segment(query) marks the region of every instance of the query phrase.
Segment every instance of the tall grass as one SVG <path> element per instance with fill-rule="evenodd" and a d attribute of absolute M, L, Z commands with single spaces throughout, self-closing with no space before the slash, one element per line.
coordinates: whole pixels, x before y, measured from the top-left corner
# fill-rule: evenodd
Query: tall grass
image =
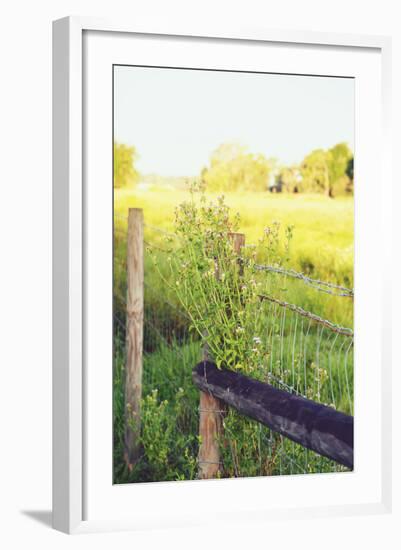
<path fill-rule="evenodd" d="M 265 227 L 270 225 L 273 221 L 278 221 L 283 225 L 294 225 L 294 230 L 289 265 L 294 269 L 318 278 L 351 287 L 353 286 L 353 197 L 331 199 L 320 195 L 296 195 L 261 193 L 231 193 L 225 197 L 233 212 L 240 211 L 241 219 L 240 231 L 245 232 L 247 244 L 257 243 Z M 162 191 L 135 192 L 118 188 L 115 192 L 115 275 L 114 279 L 115 293 L 124 296 L 125 289 L 126 223 L 129 207 L 143 208 L 145 223 L 145 240 L 166 249 L 163 235 L 158 229 L 172 232 L 175 207 L 190 196 L 182 191 Z M 292 281 L 287 278 L 286 283 L 286 300 L 297 304 L 322 316 L 326 316 L 336 323 L 353 327 L 353 300 L 341 300 L 306 286 L 300 281 Z M 145 277 L 149 287 L 157 290 L 160 286 L 160 278 L 154 270 L 151 258 L 146 255 Z M 166 254 L 156 249 L 152 253 L 160 256 L 158 263 L 161 269 L 167 269 Z M 158 292 L 152 293 L 158 303 Z M 164 296 L 166 289 L 160 290 Z"/>
<path fill-rule="evenodd" d="M 115 483 L 188 479 L 195 479 L 197 473 L 196 460 L 198 449 L 198 393 L 192 384 L 191 371 L 200 356 L 199 342 L 188 334 L 188 320 L 178 311 L 176 297 L 167 291 L 153 265 L 152 256 L 157 256 L 159 269 L 167 271 L 168 248 L 176 243 L 166 244 L 163 234 L 158 229 L 169 231 L 173 230 L 174 208 L 189 196 L 186 192 L 157 190 L 140 192 L 121 189 L 115 191 L 114 286 L 114 310 L 119 322 L 115 332 L 114 393 L 114 479 Z M 262 193 L 226 194 L 226 201 L 233 211 L 239 211 L 241 216 L 241 231 L 245 233 L 247 244 L 256 243 L 265 228 L 275 221 L 294 226 L 294 235 L 291 247 L 290 267 L 321 279 L 352 287 L 353 283 L 353 198 L 330 199 L 319 195 L 286 195 Z M 124 331 L 119 329 L 125 322 L 126 267 L 126 221 L 129 207 L 143 208 L 145 221 L 145 240 L 153 245 L 145 255 L 145 316 L 142 448 L 142 457 L 132 472 L 128 471 L 123 462 L 124 402 Z M 324 402 L 348 413 L 353 412 L 352 350 L 349 358 L 351 369 L 345 370 L 341 359 L 330 360 L 333 339 L 325 338 L 313 327 L 308 336 L 308 346 L 304 346 L 303 355 L 291 353 L 294 345 L 293 326 L 290 314 L 283 322 L 280 317 L 274 323 L 281 323 L 281 350 L 278 344 L 260 376 L 279 387 L 281 383 L 311 398 Z M 231 445 L 222 445 L 223 476 L 270 475 L 341 470 L 338 465 L 272 433 L 264 427 L 231 411 L 225 419 L 225 433 Z M 347 298 L 340 298 L 316 291 L 299 281 L 261 272 L 259 278 L 270 277 L 279 288 L 282 298 L 343 326 L 353 327 L 353 301 Z M 319 347 L 318 366 L 316 351 Z"/>
<path fill-rule="evenodd" d="M 295 225 L 292 248 L 291 262 L 294 269 L 308 273 L 312 273 L 317 277 L 349 286 L 353 286 L 353 236 L 354 202 L 352 197 L 340 197 L 332 199 L 322 195 L 254 193 L 226 193 L 225 198 L 233 212 L 239 212 L 241 216 L 241 224 L 240 231 L 245 233 L 247 243 L 256 243 L 264 228 L 274 221 L 279 221 L 283 225 Z M 118 216 L 126 217 L 129 207 L 143 208 L 146 224 L 168 230 L 172 229 L 176 205 L 189 198 L 186 191 L 166 191 L 160 190 L 137 192 L 119 188 L 115 192 L 115 211 Z M 217 195 L 209 194 L 212 199 Z"/>

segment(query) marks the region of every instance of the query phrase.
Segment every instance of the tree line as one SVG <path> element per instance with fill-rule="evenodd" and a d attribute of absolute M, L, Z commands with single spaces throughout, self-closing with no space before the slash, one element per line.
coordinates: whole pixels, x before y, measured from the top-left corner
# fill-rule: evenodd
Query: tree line
<path fill-rule="evenodd" d="M 354 159 L 352 151 L 346 143 L 339 143 L 328 149 L 317 149 L 305 156 L 301 163 L 290 165 L 283 165 L 273 158 L 268 158 L 263 155 L 250 152 L 244 147 L 236 143 L 223 143 L 212 154 L 208 165 L 203 168 L 199 177 L 207 191 L 262 191 L 294 193 L 316 193 L 325 194 L 330 197 L 352 194 L 354 183 Z M 114 186 L 118 188 L 134 186 L 139 181 L 141 176 L 136 168 L 136 163 L 138 156 L 136 149 L 123 144 L 114 143 Z"/>

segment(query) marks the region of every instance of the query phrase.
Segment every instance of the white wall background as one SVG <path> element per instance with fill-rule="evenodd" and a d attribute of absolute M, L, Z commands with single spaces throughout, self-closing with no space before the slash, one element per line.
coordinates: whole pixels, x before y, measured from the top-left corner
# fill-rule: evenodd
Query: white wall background
<path fill-rule="evenodd" d="M 235 28 L 242 26 L 393 35 L 393 103 L 394 165 L 399 157 L 400 145 L 401 108 L 397 99 L 401 97 L 401 21 L 397 0 L 366 1 L 360 0 L 337 0 L 330 2 L 319 0 L 248 0 L 243 2 L 234 0 L 112 0 L 36 0 L 15 0 L 2 5 L 1 16 L 1 81 L 0 85 L 1 195 L 1 283 L 0 287 L 1 327 L 0 363 L 1 367 L 0 404 L 1 437 L 0 458 L 0 546 L 9 549 L 31 546 L 38 548 L 85 548 L 90 545 L 99 549 L 120 546 L 141 548 L 249 548 L 253 547 L 313 549 L 350 548 L 395 548 L 401 539 L 399 530 L 400 508 L 400 475 L 394 472 L 395 502 L 393 516 L 346 518 L 339 520 L 316 519 L 305 522 L 272 522 L 258 528 L 245 525 L 233 526 L 232 532 L 215 530 L 209 532 L 192 529 L 68 537 L 50 529 L 51 487 L 51 158 L 51 20 L 68 15 L 87 15 L 136 19 L 150 23 L 155 17 L 166 24 L 179 18 L 181 22 L 196 20 L 198 25 Z M 394 388 L 400 387 L 401 379 L 399 369 L 401 356 L 397 344 L 400 324 L 396 310 L 401 306 L 398 286 L 399 238 L 394 238 L 394 347 Z M 394 235 L 400 234 L 400 181 L 394 176 Z M 394 399 L 394 434 L 400 433 L 400 400 Z M 394 461 L 400 463 L 399 436 L 394 442 Z"/>

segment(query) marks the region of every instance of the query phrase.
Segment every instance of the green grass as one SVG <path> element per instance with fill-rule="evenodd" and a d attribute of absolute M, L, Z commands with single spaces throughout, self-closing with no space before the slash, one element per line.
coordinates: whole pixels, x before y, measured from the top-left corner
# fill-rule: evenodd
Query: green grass
<path fill-rule="evenodd" d="M 170 345 L 160 342 L 151 353 L 145 353 L 143 366 L 142 439 L 142 456 L 132 471 L 128 471 L 122 459 L 124 426 L 123 416 L 124 404 L 123 386 L 124 372 L 124 357 L 122 340 L 117 336 L 115 340 L 116 348 L 114 378 L 114 483 L 124 483 L 196 479 L 197 473 L 199 406 L 199 392 L 192 383 L 191 370 L 200 357 L 199 341 L 178 344 L 174 342 Z M 266 427 L 231 410 L 225 418 L 224 442 L 221 457 L 223 468 L 222 477 L 277 475 L 342 471 L 342 467 L 272 432 Z M 277 376 L 303 391 L 303 367 L 297 358 L 293 373 L 284 374 L 277 349 L 272 370 Z M 310 338 L 310 350 L 306 357 L 307 385 L 312 397 L 316 397 L 316 370 L 313 363 L 315 337 Z M 322 400 L 331 401 L 329 380 L 321 385 Z M 321 364 L 326 366 L 328 359 L 328 346 L 322 346 Z M 343 391 L 345 387 L 339 372 L 333 372 L 333 378 Z M 285 349 L 290 349 L 290 336 L 284 338 Z M 338 365 L 333 365 L 334 371 L 339 370 Z M 340 402 L 340 407 L 349 408 Z M 270 380 L 275 386 L 281 386 Z M 338 387 L 334 389 L 338 396 Z"/>
<path fill-rule="evenodd" d="M 333 199 L 321 195 L 254 193 L 233 193 L 225 195 L 227 204 L 231 207 L 233 212 L 239 212 L 241 216 L 241 231 L 245 233 L 247 243 L 256 243 L 264 228 L 277 220 L 283 225 L 294 225 L 294 234 L 291 263 L 295 270 L 312 273 L 317 277 L 350 286 L 353 286 L 353 215 L 354 203 L 352 197 L 340 197 Z M 126 218 L 129 207 L 143 208 L 145 224 L 169 230 L 173 228 L 174 210 L 179 203 L 189 198 L 189 194 L 183 191 L 165 191 L 161 190 L 138 192 L 118 188 L 115 192 L 115 213 Z M 209 194 L 212 199 L 218 195 Z M 116 222 L 121 223 L 117 217 Z"/>
<path fill-rule="evenodd" d="M 188 339 L 188 323 L 176 308 L 175 298 L 163 285 L 148 252 L 145 256 L 145 315 L 142 449 L 142 458 L 131 473 L 123 463 L 124 397 L 124 347 L 117 329 L 115 337 L 114 398 L 114 479 L 116 483 L 147 481 L 194 479 L 197 471 L 196 462 L 198 447 L 198 392 L 192 384 L 191 371 L 199 356 L 199 342 Z M 241 215 L 241 231 L 245 233 L 247 244 L 256 243 L 266 227 L 274 221 L 294 226 L 294 236 L 291 246 L 290 267 L 314 277 L 353 287 L 353 198 L 332 199 L 319 195 L 294 195 L 262 193 L 226 194 L 226 202 Z M 289 316 L 283 321 L 281 339 L 274 335 L 276 345 L 262 378 L 270 372 L 279 380 L 314 399 L 321 401 L 352 414 L 353 399 L 352 351 L 346 369 L 342 358 L 329 361 L 333 338 L 325 333 L 323 338 L 314 328 L 309 334 L 307 350 L 293 354 L 293 326 Z M 250 476 L 332 471 L 340 469 L 337 465 L 271 433 L 268 429 L 231 411 L 226 420 L 226 433 L 232 444 L 223 448 L 224 475 Z M 126 237 L 126 219 L 129 207 L 144 208 L 145 240 L 161 248 L 167 247 L 162 234 L 152 228 L 172 231 L 175 207 L 190 196 L 187 192 L 158 190 L 140 192 L 115 189 L 114 294 L 115 314 L 124 326 L 126 284 L 125 273 Z M 351 299 L 334 297 L 317 291 L 296 280 L 286 279 L 281 282 L 280 297 L 343 326 L 353 327 L 353 303 Z M 160 268 L 167 274 L 166 253 L 154 249 Z M 322 372 L 317 370 L 317 350 L 319 346 L 319 362 Z M 260 277 L 281 277 L 261 272 Z M 340 350 L 341 338 L 336 345 Z"/>
<path fill-rule="evenodd" d="M 238 211 L 241 216 L 241 231 L 245 233 L 247 244 L 257 243 L 265 227 L 270 225 L 274 221 L 279 221 L 283 226 L 294 225 L 294 234 L 291 248 L 290 267 L 320 279 L 352 287 L 353 281 L 353 197 L 341 197 L 333 199 L 320 195 L 297 195 L 262 193 L 226 193 L 226 200 L 234 213 Z M 156 191 L 136 192 L 119 188 L 115 192 L 115 224 L 117 233 L 115 239 L 115 293 L 125 297 L 125 256 L 126 220 L 129 207 L 143 208 L 146 227 L 145 240 L 165 248 L 162 234 L 153 228 L 173 231 L 174 209 L 179 203 L 189 199 L 189 193 L 182 191 L 165 191 L 161 189 Z M 285 282 L 287 290 L 284 298 L 344 326 L 353 326 L 353 302 L 348 299 L 340 299 L 312 289 L 301 282 L 288 279 Z M 150 287 L 157 288 L 161 285 L 159 279 L 155 274 L 148 254 L 145 259 L 146 265 L 146 280 Z M 155 254 L 160 256 L 158 263 L 162 270 L 167 270 L 166 255 L 155 250 Z M 210 194 L 211 200 L 217 196 Z M 154 297 L 159 302 L 157 292 Z M 165 295 L 166 289 L 161 292 Z"/>

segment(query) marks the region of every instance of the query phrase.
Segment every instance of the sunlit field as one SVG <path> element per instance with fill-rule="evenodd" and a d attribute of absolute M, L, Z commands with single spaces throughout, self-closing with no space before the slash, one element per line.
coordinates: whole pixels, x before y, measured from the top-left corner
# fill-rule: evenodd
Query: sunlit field
<path fill-rule="evenodd" d="M 339 197 L 332 199 L 322 195 L 290 194 L 284 193 L 280 194 L 264 192 L 265 193 L 225 193 L 226 201 L 234 212 L 239 212 L 241 216 L 241 231 L 245 233 L 247 243 L 255 243 L 262 233 L 264 228 L 276 220 L 285 225 L 294 225 L 294 235 L 291 258 L 292 266 L 296 269 L 352 287 L 353 281 L 353 197 Z M 114 189 L 115 211 L 121 215 L 126 215 L 129 207 L 135 207 L 144 209 L 145 224 L 172 230 L 175 207 L 188 197 L 188 193 L 181 191 L 164 191 L 160 189 L 140 192 L 123 189 Z M 207 194 L 213 199 L 217 195 Z"/>
<path fill-rule="evenodd" d="M 145 227 L 145 247 L 149 247 L 145 256 L 145 318 L 142 443 L 145 455 L 130 473 L 123 462 L 124 404 L 123 386 L 124 368 L 124 333 L 116 328 L 114 385 L 115 483 L 143 481 L 195 479 L 197 474 L 198 432 L 198 393 L 191 380 L 191 370 L 200 357 L 200 349 L 198 340 L 188 342 L 188 323 L 178 311 L 179 304 L 160 279 L 160 272 L 168 272 L 168 258 L 165 232 L 174 232 L 174 213 L 177 206 L 191 197 L 183 190 L 154 189 L 148 190 L 114 189 L 115 230 L 114 249 L 114 281 L 115 315 L 122 327 L 125 321 L 124 299 L 127 216 L 129 207 L 143 208 Z M 239 212 L 241 219 L 240 231 L 246 234 L 246 244 L 256 244 L 266 228 L 276 221 L 283 226 L 292 225 L 294 229 L 290 253 L 289 267 L 316 278 L 353 288 L 353 197 L 330 198 L 320 194 L 225 193 L 225 198 L 233 214 Z M 349 356 L 349 379 L 344 369 L 340 346 L 336 347 L 338 353 L 333 355 L 334 338 L 324 336 L 319 354 L 322 370 L 315 371 L 316 352 L 323 333 L 311 329 L 308 340 L 309 351 L 294 361 L 294 325 L 290 315 L 286 319 L 279 316 L 273 322 L 283 324 L 280 347 L 272 354 L 271 371 L 310 398 L 332 405 L 352 415 L 353 402 L 352 352 Z M 336 471 L 337 465 L 286 440 L 274 440 L 275 435 L 266 428 L 230 413 L 226 421 L 226 430 L 233 429 L 241 472 L 236 472 L 231 454 L 222 457 L 227 475 L 271 475 L 312 472 Z M 353 300 L 319 292 L 296 280 L 287 279 L 280 290 L 285 299 L 336 323 L 351 328 L 353 324 Z M 296 361 L 304 361 L 308 371 L 298 379 L 293 373 L 302 365 Z M 216 201 L 218 195 L 208 193 L 208 200 Z M 152 264 L 156 255 L 158 270 Z M 290 365 L 283 371 L 283 363 Z M 267 326 L 273 321 L 266 319 Z"/>
<path fill-rule="evenodd" d="M 246 244 L 256 243 L 263 233 L 264 228 L 277 221 L 284 227 L 291 224 L 294 228 L 289 264 L 293 269 L 323 280 L 329 281 L 353 288 L 353 214 L 354 202 L 353 197 L 338 197 L 334 199 L 319 194 L 257 193 L 224 193 L 225 198 L 233 213 L 239 212 L 241 217 L 240 231 L 246 234 Z M 145 233 L 151 241 L 160 241 L 163 235 L 151 228 L 173 231 L 174 211 L 178 204 L 189 198 L 189 193 L 181 190 L 165 190 L 159 188 L 146 191 L 134 191 L 126 189 L 114 189 L 115 226 L 124 233 L 126 226 L 125 218 L 130 207 L 143 208 L 145 223 L 148 227 Z M 332 299 L 326 295 L 309 290 L 303 285 L 290 283 L 293 301 L 329 318 L 336 322 L 352 326 L 352 303 Z M 207 193 L 212 201 L 219 195 Z"/>

